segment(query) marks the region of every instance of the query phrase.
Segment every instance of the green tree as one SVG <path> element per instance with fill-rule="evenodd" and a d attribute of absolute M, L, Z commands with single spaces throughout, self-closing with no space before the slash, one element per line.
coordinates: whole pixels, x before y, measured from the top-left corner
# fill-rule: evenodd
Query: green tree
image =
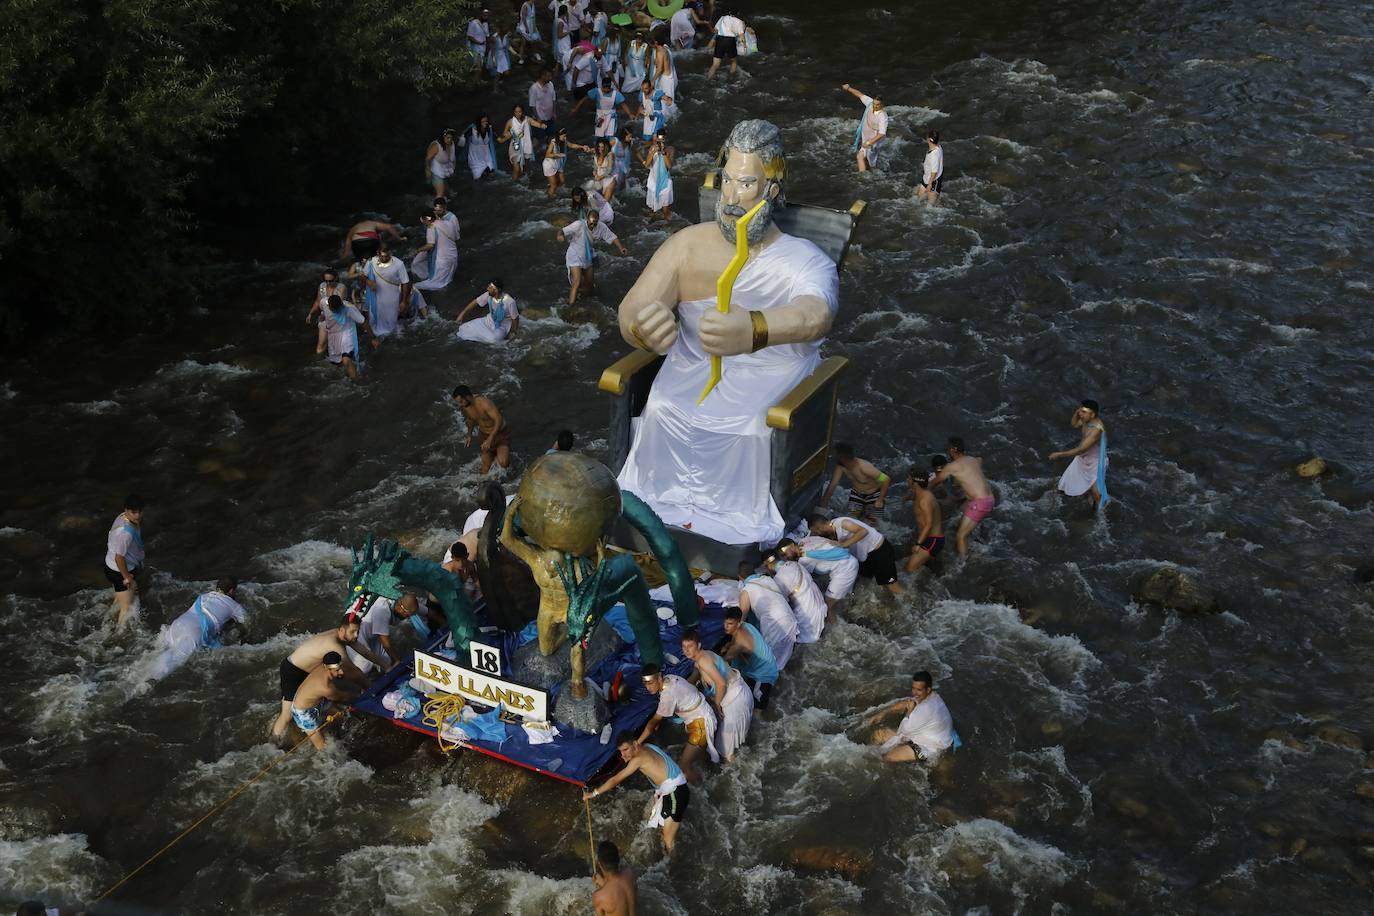
<path fill-rule="evenodd" d="M 54 327 L 141 326 L 196 289 L 197 224 L 186 204 L 192 183 L 208 173 L 222 177 L 263 168 L 304 169 L 289 153 L 308 137 L 308 125 L 333 122 L 370 93 L 396 83 L 424 93 L 464 83 L 474 71 L 462 37 L 474 3 L 409 0 L 8 0 L 0 42 L 0 331 L 8 339 Z M 243 161 L 237 151 L 251 140 L 256 161 Z"/>

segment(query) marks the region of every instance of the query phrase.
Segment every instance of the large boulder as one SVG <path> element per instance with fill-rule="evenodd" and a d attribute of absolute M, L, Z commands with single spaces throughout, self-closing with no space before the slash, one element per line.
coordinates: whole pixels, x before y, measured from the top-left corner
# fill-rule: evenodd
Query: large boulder
<path fill-rule="evenodd" d="M 1140 600 L 1185 613 L 1209 613 L 1219 611 L 1219 606 L 1215 594 L 1189 574 L 1175 567 L 1163 567 L 1151 573 L 1140 582 L 1135 591 L 1135 595 Z"/>
<path fill-rule="evenodd" d="M 808 871 L 827 872 L 841 875 L 851 882 L 859 880 L 872 867 L 872 853 L 855 847 L 837 846 L 809 846 L 793 848 L 789 851 L 788 860 L 791 865 Z"/>

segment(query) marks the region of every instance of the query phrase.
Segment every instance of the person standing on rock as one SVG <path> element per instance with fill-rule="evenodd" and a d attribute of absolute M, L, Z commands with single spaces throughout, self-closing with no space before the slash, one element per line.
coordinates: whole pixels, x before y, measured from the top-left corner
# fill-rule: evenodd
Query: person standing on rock
<path fill-rule="evenodd" d="M 633 732 L 622 732 L 617 742 L 617 749 L 626 766 L 597 788 L 583 787 L 583 798 L 588 800 L 607 793 L 636 772 L 642 772 L 655 788 L 655 794 L 649 808 L 650 816 L 647 827 L 661 829 L 666 854 L 671 857 L 677 833 L 690 801 L 690 791 L 682 770 L 666 751 L 653 744 L 637 742 Z"/>
<path fill-rule="evenodd" d="M 880 746 L 886 763 L 902 763 L 920 760 L 935 763 L 944 752 L 957 745 L 957 738 L 949 711 L 943 700 L 934 690 L 932 677 L 928 671 L 921 670 L 912 675 L 911 697 L 897 700 L 885 706 L 864 720 L 865 727 L 875 725 L 883 719 L 900 712 L 904 716 L 896 729 L 881 727 L 874 730 L 869 743 Z"/>
<path fill-rule="evenodd" d="M 452 397 L 462 411 L 467 425 L 467 431 L 464 443 L 465 447 L 471 447 L 474 430 L 481 431 L 482 437 L 479 446 L 482 462 L 482 474 L 488 474 L 494 459 L 503 470 L 509 467 L 511 434 L 502 414 L 490 399 L 481 395 L 475 395 L 466 385 L 458 385 L 453 389 Z"/>
<path fill-rule="evenodd" d="M 940 468 L 930 480 L 929 485 L 932 489 L 952 477 L 957 481 L 967 498 L 962 509 L 963 515 L 956 533 L 956 547 L 961 556 L 968 553 L 968 538 L 974 528 L 994 510 L 996 501 L 989 483 L 983 475 L 982 459 L 965 454 L 963 439 L 952 435 L 946 442 L 950 460 Z"/>
<path fill-rule="evenodd" d="M 1099 405 L 1094 399 L 1084 399 L 1071 418 L 1071 426 L 1082 431 L 1078 446 L 1068 450 L 1051 452 L 1047 460 L 1073 459 L 1060 478 L 1057 488 L 1071 498 L 1090 493 L 1093 509 L 1105 507 L 1110 498 L 1106 488 L 1107 452 L 1107 439 L 1105 427 L 1099 416 Z"/>
<path fill-rule="evenodd" d="M 596 916 L 634 916 L 636 909 L 637 887 L 635 873 L 629 868 L 621 868 L 619 848 L 612 841 L 601 841 L 596 848 L 596 865 L 592 881 L 596 889 L 591 898 Z"/>
<path fill-rule="evenodd" d="M 715 743 L 717 723 L 714 709 L 698 689 L 685 679 L 676 675 L 663 675 L 658 665 L 651 663 L 643 666 L 640 676 L 646 691 L 657 698 L 658 704 L 655 713 L 644 726 L 636 740 L 638 744 L 644 744 L 665 718 L 680 717 L 686 730 L 688 741 L 681 758 L 681 765 L 690 783 L 697 784 L 702 780 L 697 764 L 703 752 L 707 753 L 714 764 L 721 761 Z"/>
<path fill-rule="evenodd" d="M 107 539 L 107 552 L 104 559 L 105 574 L 114 589 L 117 612 L 117 624 L 122 625 L 136 604 L 138 588 L 137 577 L 145 558 L 141 526 L 145 505 L 144 499 L 137 494 L 129 494 L 124 501 L 124 509 L 112 523 Z"/>

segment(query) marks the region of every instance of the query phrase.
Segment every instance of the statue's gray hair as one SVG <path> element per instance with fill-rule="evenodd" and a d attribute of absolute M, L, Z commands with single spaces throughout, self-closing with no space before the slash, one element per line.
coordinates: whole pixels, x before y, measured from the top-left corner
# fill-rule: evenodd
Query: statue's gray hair
<path fill-rule="evenodd" d="M 759 153 L 763 164 L 766 178 L 777 183 L 779 192 L 774 204 L 780 207 L 785 201 L 786 178 L 787 168 L 784 145 L 780 129 L 771 122 L 760 119 L 752 119 L 739 122 L 732 130 L 724 145 L 724 151 L 734 150 L 744 154 Z"/>

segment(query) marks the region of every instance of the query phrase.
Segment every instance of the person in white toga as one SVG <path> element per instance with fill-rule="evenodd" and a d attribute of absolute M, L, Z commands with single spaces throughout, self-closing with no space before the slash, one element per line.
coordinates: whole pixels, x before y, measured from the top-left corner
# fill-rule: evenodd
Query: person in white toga
<path fill-rule="evenodd" d="M 937 199 L 942 189 L 944 162 L 943 150 L 940 144 L 940 136 L 938 131 L 931 131 L 926 135 L 927 151 L 923 165 L 922 183 L 916 190 L 916 197 L 933 201 Z"/>
<path fill-rule="evenodd" d="M 934 692 L 933 679 L 929 672 L 922 670 L 912 675 L 911 697 L 897 700 L 874 713 L 864 721 L 864 726 L 871 726 L 896 713 L 905 713 L 896 730 L 889 727 L 876 727 L 870 738 L 870 743 L 881 747 L 884 762 L 899 763 L 921 760 L 934 764 L 945 751 L 959 746 L 949 711 L 942 698 Z"/>

